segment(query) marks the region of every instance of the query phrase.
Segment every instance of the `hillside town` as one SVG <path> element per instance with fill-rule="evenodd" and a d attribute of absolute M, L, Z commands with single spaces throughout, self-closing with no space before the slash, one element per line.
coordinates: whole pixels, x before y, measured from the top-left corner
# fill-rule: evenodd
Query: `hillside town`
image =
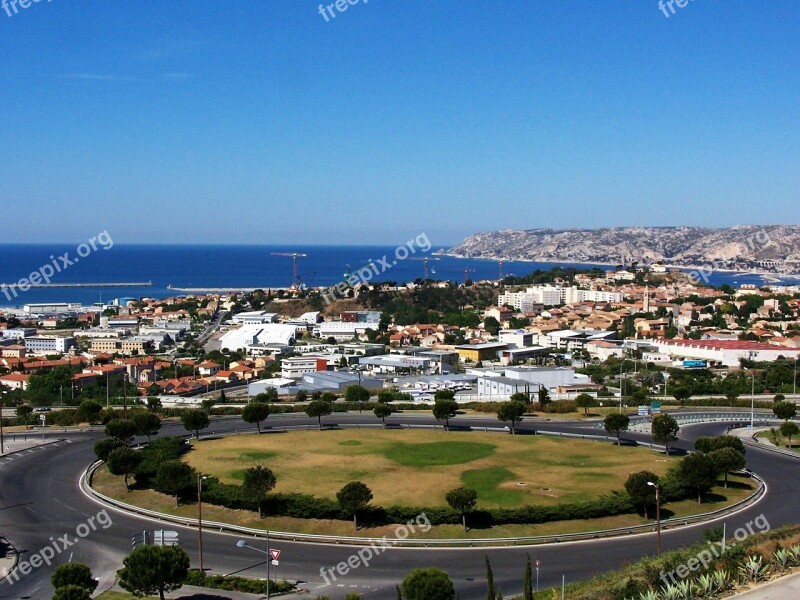
<path fill-rule="evenodd" d="M 585 272 L 556 269 L 526 278 L 464 283 L 419 281 L 403 286 L 376 284 L 354 291 L 351 298 L 323 309 L 316 290 L 257 291 L 245 294 L 192 295 L 161 299 L 120 298 L 109 304 L 86 307 L 70 303 L 34 304 L 0 312 L 0 383 L 10 404 L 27 402 L 35 406 L 74 405 L 87 398 L 114 404 L 155 396 L 168 403 L 191 404 L 212 396 L 240 402 L 266 392 L 288 399 L 329 392 L 339 394 L 357 384 L 374 392 L 392 388 L 417 403 L 432 403 L 436 389 L 452 389 L 458 402 L 504 401 L 516 393 L 543 394 L 558 402 L 586 393 L 594 397 L 627 397 L 638 390 L 640 404 L 646 396 L 669 398 L 671 370 L 711 372 L 721 385 L 696 391 L 712 394 L 733 386 L 742 396 L 747 390 L 746 366 L 794 360 L 794 370 L 778 382 L 752 381 L 752 393 L 796 393 L 796 365 L 800 350 L 800 289 L 796 286 L 712 288 L 682 274 L 623 269 Z M 408 306 L 426 304 L 423 323 Z"/>

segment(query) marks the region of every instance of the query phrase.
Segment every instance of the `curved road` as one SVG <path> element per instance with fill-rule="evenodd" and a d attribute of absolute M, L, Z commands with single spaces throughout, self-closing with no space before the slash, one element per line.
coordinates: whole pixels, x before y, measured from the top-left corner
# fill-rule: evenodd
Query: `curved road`
<path fill-rule="evenodd" d="M 67 533 L 72 545 L 56 556 L 51 566 L 44 565 L 12 583 L 7 579 L 0 583 L 0 599 L 49 599 L 53 593 L 49 581 L 54 566 L 69 561 L 87 563 L 101 580 L 101 588 L 111 584 L 124 556 L 131 550 L 131 536 L 145 529 L 175 529 L 180 532 L 181 544 L 197 563 L 196 530 L 167 525 L 109 510 L 113 524 L 105 528 L 97 526 L 76 543 L 76 529 L 104 508 L 83 495 L 78 486 L 79 476 L 94 458 L 92 445 L 102 432 L 70 434 L 67 440 L 0 460 L 0 531 L 21 553 L 20 560 L 26 560 Z M 272 546 L 283 550 L 276 577 L 302 581 L 313 597 L 326 594 L 338 599 L 350 591 L 363 593 L 365 598 L 395 600 L 395 587 L 409 570 L 423 566 L 437 566 L 449 572 L 462 599 L 485 598 L 484 555 L 491 559 L 496 585 L 507 595 L 521 592 L 526 553 L 541 561 L 540 588 L 560 585 L 562 573 L 568 582 L 584 579 L 596 573 L 615 569 L 655 551 L 655 534 L 641 534 L 619 538 L 525 547 L 462 549 L 416 549 L 390 548 L 373 560 L 369 567 L 357 568 L 328 587 L 319 572 L 322 567 L 333 567 L 357 551 L 356 547 L 274 541 Z M 773 528 L 798 521 L 793 502 L 800 490 L 797 460 L 748 446 L 748 467 L 764 478 L 769 492 L 759 503 L 726 520 L 730 532 L 763 514 Z M 263 577 L 267 569 L 259 554 L 234 547 L 238 537 L 204 530 L 205 567 L 216 573 Z M 697 542 L 708 524 L 664 531 L 662 537 L 665 550 Z M 519 431 L 531 431 L 537 428 L 567 432 L 598 433 L 589 423 L 524 421 Z M 683 426 L 677 447 L 690 448 L 692 440 L 700 435 L 724 434 L 725 422 Z M 208 433 L 247 427 L 237 418 L 215 418 Z M 303 416 L 270 416 L 270 426 L 317 424 Z M 375 423 L 373 414 L 330 416 L 339 423 Z M 495 418 L 462 418 L 453 420 L 475 427 L 498 427 Z M 160 435 L 184 435 L 181 425 L 165 422 Z M 406 415 L 402 422 L 425 424 L 434 422 L 432 417 Z M 650 441 L 649 437 L 630 433 L 626 438 Z M 263 548 L 262 540 L 253 545 Z"/>

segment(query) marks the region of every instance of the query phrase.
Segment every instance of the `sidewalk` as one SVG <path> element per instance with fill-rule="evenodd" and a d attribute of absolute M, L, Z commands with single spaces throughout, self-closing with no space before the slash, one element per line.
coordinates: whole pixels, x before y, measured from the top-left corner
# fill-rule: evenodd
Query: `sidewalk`
<path fill-rule="evenodd" d="M 166 598 L 173 600 L 261 600 L 267 596 L 262 594 L 256 594 L 234 591 L 217 590 L 186 585 L 177 590 L 166 594 Z M 121 587 L 115 586 L 107 591 L 118 592 L 124 592 Z M 273 597 L 286 597 L 286 594 L 272 594 Z"/>
<path fill-rule="evenodd" d="M 16 565 L 16 554 L 9 542 L 4 538 L 0 536 L 0 581 L 6 575 L 11 572 Z"/>
<path fill-rule="evenodd" d="M 749 591 L 729 597 L 729 600 L 794 600 L 800 597 L 800 574 L 794 574 L 783 577 L 763 586 L 760 586 Z"/>

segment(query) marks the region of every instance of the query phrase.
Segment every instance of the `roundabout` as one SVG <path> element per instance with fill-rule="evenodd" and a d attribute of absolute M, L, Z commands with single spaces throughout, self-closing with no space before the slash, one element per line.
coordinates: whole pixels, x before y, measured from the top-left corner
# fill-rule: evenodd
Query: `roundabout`
<path fill-rule="evenodd" d="M 449 572 L 462 599 L 485 597 L 484 556 L 491 558 L 497 583 L 509 594 L 520 591 L 522 570 L 527 554 L 541 561 L 541 586 L 560 585 L 562 574 L 568 582 L 582 580 L 594 573 L 613 569 L 642 556 L 655 553 L 655 535 L 651 532 L 618 538 L 576 541 L 534 547 L 470 548 L 390 548 L 368 569 L 355 572 L 331 589 L 318 574 L 321 566 L 335 564 L 353 552 L 349 546 L 287 541 L 273 543 L 283 552 L 277 577 L 297 580 L 314 596 L 326 594 L 338 597 L 349 591 L 362 592 L 366 598 L 396 598 L 394 587 L 413 566 L 435 566 Z M 33 552 L 47 544 L 49 537 L 67 531 L 98 511 L 98 505 L 80 492 L 78 484 L 86 465 L 93 461 L 92 443 L 102 436 L 98 432 L 70 434 L 67 442 L 0 462 L 3 485 L 0 489 L 0 524 L 6 536 L 21 553 Z M 748 447 L 748 467 L 763 476 L 769 492 L 757 504 L 724 519 L 729 527 L 737 527 L 763 513 L 774 527 L 797 521 L 792 503 L 800 488 L 796 476 L 798 464 L 795 458 Z M 156 521 L 117 511 L 110 511 L 114 526 L 93 533 L 72 550 L 71 560 L 89 564 L 107 588 L 113 581 L 114 573 L 131 547 L 131 536 L 146 529 L 162 529 Z M 263 577 L 264 565 L 234 548 L 237 536 L 207 530 L 204 541 L 206 566 L 216 573 Z M 0 582 L 0 598 L 48 598 L 50 593 L 48 569 L 38 569 L 12 586 Z M 721 521 L 706 523 L 664 531 L 664 549 L 679 547 L 700 540 L 702 530 Z M 690 449 L 696 436 L 725 434 L 726 422 L 685 426 L 676 447 Z M 591 435 L 591 424 L 549 422 L 546 428 L 568 434 Z M 196 533 L 192 528 L 175 526 L 181 537 L 181 544 L 193 558 L 197 554 Z M 316 422 L 299 417 L 271 417 L 272 427 L 314 426 Z M 212 421 L 211 433 L 223 433 L 243 427 L 239 420 L 220 418 Z M 371 423 L 369 416 L 336 415 L 340 426 Z M 427 427 L 435 423 L 431 417 L 409 416 L 403 420 Z M 494 419 L 468 419 L 472 427 L 497 427 Z M 166 423 L 160 435 L 182 435 L 181 427 Z M 523 423 L 519 431 L 533 431 L 534 421 Z M 648 436 L 631 434 L 625 437 L 649 442 Z"/>

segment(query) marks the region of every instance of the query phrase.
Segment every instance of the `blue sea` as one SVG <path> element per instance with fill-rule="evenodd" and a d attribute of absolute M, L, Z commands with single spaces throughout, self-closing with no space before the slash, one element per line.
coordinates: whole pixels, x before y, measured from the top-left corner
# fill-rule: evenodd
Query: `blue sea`
<path fill-rule="evenodd" d="M 131 245 L 115 244 L 106 250 L 98 244 L 97 249 L 79 257 L 76 245 L 0 245 L 0 284 L 12 284 L 47 265 L 57 264 L 61 270 L 52 276 L 51 283 L 107 283 L 152 282 L 151 286 L 117 287 L 32 288 L 25 292 L 19 291 L 16 297 L 7 290 L 0 293 L 0 306 L 21 308 L 25 303 L 78 302 L 86 306 L 119 298 L 164 297 L 183 294 L 167 288 L 273 288 L 290 286 L 293 282 L 291 257 L 273 256 L 275 252 L 308 254 L 298 259 L 298 280 L 310 287 L 334 285 L 344 280 L 346 273 L 357 269 L 386 256 L 391 266 L 373 280 L 406 282 L 423 277 L 423 261 L 407 259 L 394 261 L 396 246 L 294 246 Z M 463 282 L 465 272 L 470 279 L 498 279 L 500 267 L 496 261 L 480 259 L 464 259 L 433 255 L 434 247 L 427 253 L 417 250 L 411 257 L 430 257 L 429 278 Z M 503 274 L 525 275 L 537 269 L 548 269 L 554 266 L 589 268 L 596 266 L 568 263 L 546 263 L 509 261 L 503 264 Z M 765 281 L 759 276 L 714 272 L 709 281 L 715 285 L 753 283 L 761 286 Z M 68 252 L 67 260 L 75 262 L 66 266 L 59 257 Z"/>

